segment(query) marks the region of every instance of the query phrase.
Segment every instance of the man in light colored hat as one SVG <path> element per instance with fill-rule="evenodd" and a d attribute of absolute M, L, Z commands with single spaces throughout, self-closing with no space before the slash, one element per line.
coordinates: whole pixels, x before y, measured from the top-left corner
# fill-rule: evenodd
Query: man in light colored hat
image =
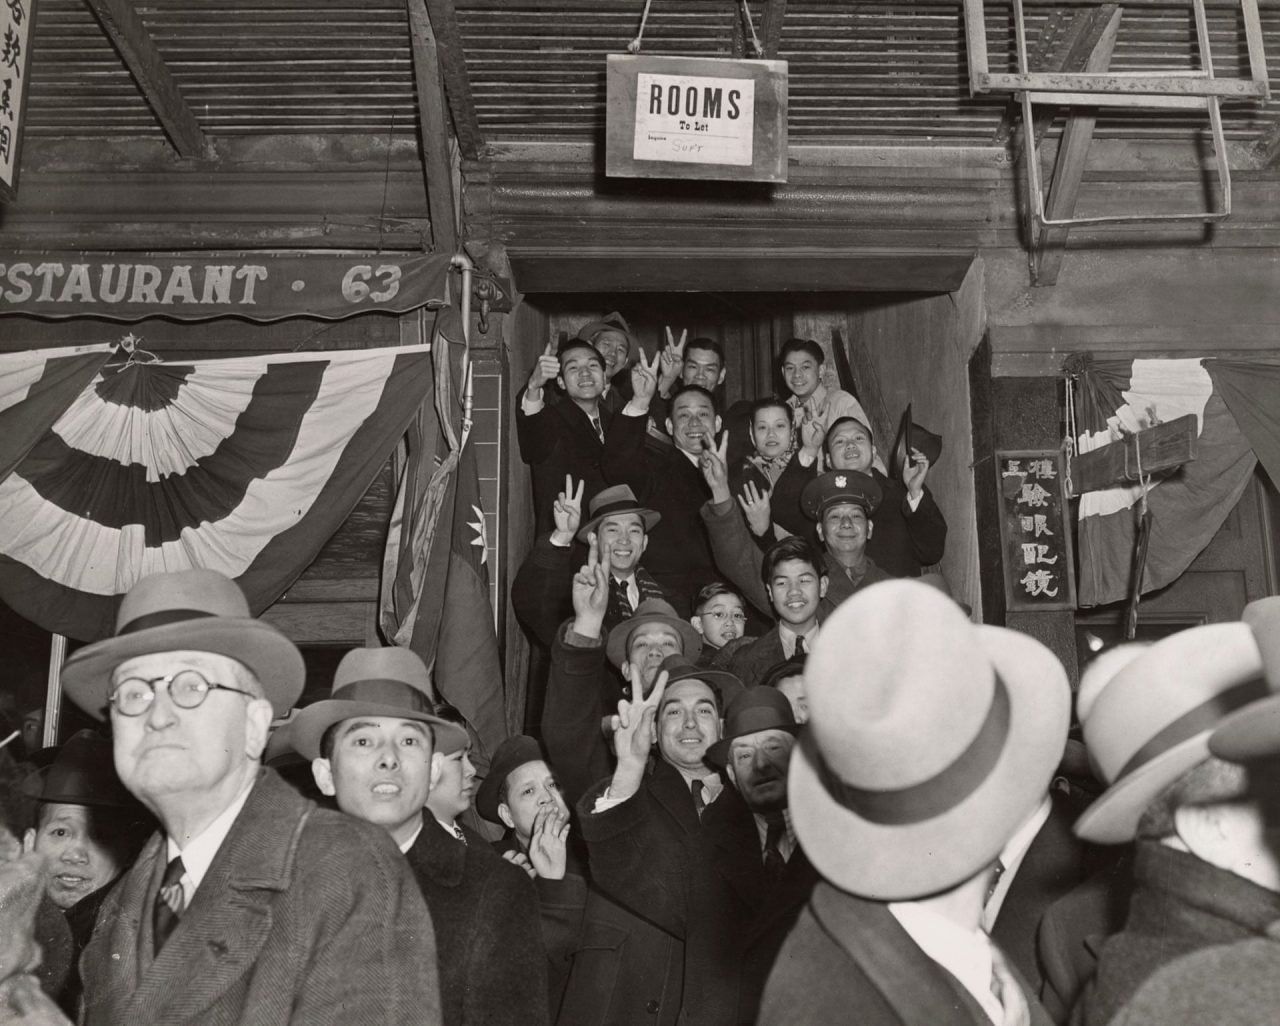
<path fill-rule="evenodd" d="M 289 709 L 302 692 L 306 668 L 296 646 L 272 626 L 251 617 L 245 597 L 233 581 L 210 569 L 145 576 L 123 597 L 114 636 L 75 651 L 63 670 L 64 691 L 86 712 L 100 719 L 109 706 L 116 769 L 124 786 L 156 816 L 162 826 L 103 904 L 97 928 L 81 960 L 85 999 L 82 1022 L 89 1024 L 210 1023 L 440 1023 L 432 923 L 417 886 L 386 832 L 339 813 L 319 809 L 260 764 L 270 723 Z"/>
<path fill-rule="evenodd" d="M 401 647 L 356 648 L 345 655 L 336 670 L 330 697 L 300 709 L 290 731 L 298 752 L 310 760 L 318 787 L 346 813 L 384 828 L 405 855 L 432 914 L 438 959 L 443 1022 L 479 1026 L 548 1022 L 545 962 L 536 897 L 527 877 L 483 844 L 468 844 L 463 836 L 448 833 L 426 809 L 430 790 L 440 778 L 444 760 L 469 746 L 466 729 L 435 716 L 428 670 L 418 654 Z"/>
<path fill-rule="evenodd" d="M 1273 757 L 1280 751 L 1273 690 L 1280 682 L 1280 599 L 1272 598 L 1246 606 L 1243 622 L 1209 624 L 1179 632 L 1134 653 L 1081 711 L 1085 743 L 1096 771 L 1109 788 L 1077 821 L 1076 833 L 1091 841 L 1116 844 L 1136 839 L 1133 889 L 1124 928 L 1103 945 L 1094 979 L 1087 987 L 1072 1020 L 1086 1025 L 1128 1020 L 1132 1006 L 1149 1002 L 1148 985 L 1160 989 L 1196 951 L 1265 940 L 1280 917 L 1280 768 Z M 1274 1019 L 1276 1009 L 1231 1003 L 1253 1001 L 1246 988 L 1237 988 L 1212 1021 L 1235 1021 L 1244 1006 L 1258 1023 Z M 1160 999 L 1168 1022 L 1183 1021 Z"/>
<path fill-rule="evenodd" d="M 644 698 L 621 703 L 614 742 L 619 768 L 582 801 L 583 831 L 589 845 L 593 876 L 604 888 L 685 940 L 685 980 L 681 1012 L 683 1020 L 705 1026 L 754 1023 L 762 987 L 775 957 L 817 878 L 791 831 L 787 807 L 787 768 L 798 727 L 786 698 L 773 688 L 738 690 L 736 680 L 699 679 L 709 672 L 681 664 L 677 656 L 664 664 L 665 683 Z M 728 695 L 722 737 L 706 749 L 705 762 L 722 769 L 728 780 L 702 814 L 700 831 L 680 838 L 663 825 L 664 814 L 652 791 L 641 787 L 647 747 L 670 734 L 671 700 L 690 690 L 708 692 L 715 683 Z"/>
<path fill-rule="evenodd" d="M 586 323 L 578 330 L 577 339 L 587 342 L 598 351 L 604 361 L 605 389 L 602 403 L 612 412 L 617 412 L 626 400 L 620 395 L 618 386 L 625 385 L 625 374 L 633 357 L 640 350 L 626 319 L 617 311 L 608 314 L 599 320 Z"/>
<path fill-rule="evenodd" d="M 521 622 L 541 641 L 550 647 L 555 631 L 572 612 L 570 589 L 572 579 L 575 542 L 586 545 L 591 535 L 596 535 L 600 550 L 608 555 L 610 566 L 610 590 L 604 625 L 607 631 L 633 615 L 637 607 L 648 598 L 669 601 L 669 596 L 641 565 L 652 528 L 661 520 L 657 512 L 638 503 L 627 485 L 609 486 L 589 500 L 589 520 L 582 524 L 583 487 L 566 476 L 565 490 L 558 494 L 554 507 L 555 530 L 538 538 L 516 575 L 512 588 L 512 604 Z"/>
<path fill-rule="evenodd" d="M 888 581 L 866 588 L 840 606 L 826 623 L 804 672 L 811 718 L 794 751 L 787 783 L 792 823 L 806 854 L 823 877 L 774 964 L 758 1021 L 763 1026 L 854 1021 L 867 1026 L 927 1023 L 984 1026 L 1050 1021 L 980 925 L 997 855 L 1042 799 L 1065 746 L 1071 693 L 1063 666 L 1044 645 L 1014 630 L 972 625 L 955 603 L 931 587 L 912 581 Z"/>

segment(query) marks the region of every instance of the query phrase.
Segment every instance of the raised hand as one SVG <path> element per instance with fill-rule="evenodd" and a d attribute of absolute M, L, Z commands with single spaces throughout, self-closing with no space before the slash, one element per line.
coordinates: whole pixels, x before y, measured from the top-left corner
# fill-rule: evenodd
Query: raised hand
<path fill-rule="evenodd" d="M 802 449 L 812 457 L 816 457 L 821 451 L 825 435 L 825 427 L 822 421 L 816 418 L 811 417 L 803 421 L 801 428 Z"/>
<path fill-rule="evenodd" d="M 930 467 L 928 459 L 921 450 L 912 448 L 903 462 L 902 475 L 903 482 L 911 499 L 918 499 L 923 492 L 924 481 Z"/>
<path fill-rule="evenodd" d="M 667 343 L 660 355 L 661 363 L 661 373 L 658 384 L 659 390 L 664 396 L 669 394 L 671 388 L 679 376 L 683 365 L 684 350 L 687 337 L 687 329 L 682 331 L 679 342 L 675 342 L 670 328 L 665 326 L 665 331 Z"/>
<path fill-rule="evenodd" d="M 650 363 L 642 351 L 631 370 L 631 379 L 633 394 L 633 401 L 647 410 L 648 406 L 657 390 L 659 365 L 661 361 L 661 354 L 656 353 Z"/>
<path fill-rule="evenodd" d="M 742 493 L 737 499 L 745 515 L 749 528 L 758 537 L 764 537 L 772 528 L 771 512 L 771 492 L 767 489 L 757 489 L 755 482 L 747 482 Z"/>
<path fill-rule="evenodd" d="M 572 476 L 566 474 L 564 490 L 558 494 L 553 507 L 553 517 L 555 526 L 551 536 L 552 543 L 562 547 L 571 544 L 581 522 L 581 506 L 585 481 L 579 481 L 575 491 Z"/>
<path fill-rule="evenodd" d="M 728 432 L 725 431 L 718 446 L 705 448 L 699 459 L 699 466 L 712 494 L 712 502 L 719 503 L 729 500 L 731 496 L 728 480 L 727 460 Z"/>
<path fill-rule="evenodd" d="M 515 850 L 510 850 L 503 853 L 503 858 L 522 869 L 528 874 L 530 878 L 536 878 L 538 874 L 529 858 L 525 853 Z"/>
<path fill-rule="evenodd" d="M 631 700 L 623 699 L 619 701 L 617 714 L 611 717 L 610 724 L 617 763 L 608 791 L 611 798 L 627 799 L 638 790 L 643 779 L 648 756 L 655 739 L 654 725 L 668 679 L 668 672 L 659 673 L 648 696 L 643 695 L 642 673 L 636 672 L 631 673 Z"/>
<path fill-rule="evenodd" d="M 546 879 L 563 879 L 567 865 L 567 840 L 570 829 L 569 813 L 557 805 L 549 805 L 541 808 L 536 815 L 532 829 L 528 857 L 537 876 Z"/>
<path fill-rule="evenodd" d="M 588 537 L 588 561 L 575 575 L 572 582 L 572 598 L 575 617 L 573 630 L 584 637 L 596 638 L 600 635 L 608 602 L 611 567 L 608 551 L 601 554 L 596 534 L 592 531 Z"/>
<path fill-rule="evenodd" d="M 537 399 L 546 383 L 556 378 L 560 372 L 560 365 L 556 353 L 556 342 L 548 342 L 547 346 L 539 356 L 528 382 L 526 394 L 530 394 L 530 398 Z"/>

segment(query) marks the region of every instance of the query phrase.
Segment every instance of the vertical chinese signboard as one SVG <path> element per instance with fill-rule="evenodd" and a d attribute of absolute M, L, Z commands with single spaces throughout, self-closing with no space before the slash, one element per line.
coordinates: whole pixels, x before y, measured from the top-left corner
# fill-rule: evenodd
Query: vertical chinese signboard
<path fill-rule="evenodd" d="M 29 87 L 29 54 L 36 0 L 0 0 L 0 202 L 10 202 L 16 198 L 23 120 Z"/>
<path fill-rule="evenodd" d="M 1062 453 L 1057 450 L 997 451 L 1000 527 L 1007 609 L 1017 611 L 1075 610 L 1076 605 L 1073 551 L 1063 477 Z"/>

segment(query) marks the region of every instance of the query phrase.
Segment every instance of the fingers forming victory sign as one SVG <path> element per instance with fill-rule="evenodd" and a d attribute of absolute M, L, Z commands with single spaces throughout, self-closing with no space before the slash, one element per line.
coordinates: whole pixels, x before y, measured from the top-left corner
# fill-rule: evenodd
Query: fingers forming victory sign
<path fill-rule="evenodd" d="M 725 431 L 718 446 L 705 448 L 699 459 L 699 466 L 712 494 L 712 501 L 717 503 L 727 501 L 731 496 L 728 479 L 727 457 L 728 439 L 728 432 Z"/>
<path fill-rule="evenodd" d="M 601 554 L 596 534 L 592 531 L 588 537 L 588 561 L 574 576 L 572 583 L 572 598 L 575 617 L 573 630 L 586 637 L 596 638 L 600 635 L 608 602 L 611 567 L 609 552 Z"/>
<path fill-rule="evenodd" d="M 552 543 L 560 546 L 571 544 L 581 522 L 581 506 L 585 481 L 578 481 L 575 491 L 572 475 L 566 475 L 564 490 L 559 493 L 553 505 L 553 516 L 555 527 L 552 533 Z"/>

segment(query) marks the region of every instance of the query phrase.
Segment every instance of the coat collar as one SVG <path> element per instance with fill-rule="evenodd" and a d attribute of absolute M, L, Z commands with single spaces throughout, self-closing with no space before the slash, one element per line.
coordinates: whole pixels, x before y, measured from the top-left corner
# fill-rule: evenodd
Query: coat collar
<path fill-rule="evenodd" d="M 466 845 L 449 836 L 432 815 L 428 813 L 424 815 L 423 827 L 414 843 L 406 854 L 409 862 L 415 873 L 424 875 L 437 884 L 447 887 L 457 887 L 462 881 L 468 849 Z"/>

